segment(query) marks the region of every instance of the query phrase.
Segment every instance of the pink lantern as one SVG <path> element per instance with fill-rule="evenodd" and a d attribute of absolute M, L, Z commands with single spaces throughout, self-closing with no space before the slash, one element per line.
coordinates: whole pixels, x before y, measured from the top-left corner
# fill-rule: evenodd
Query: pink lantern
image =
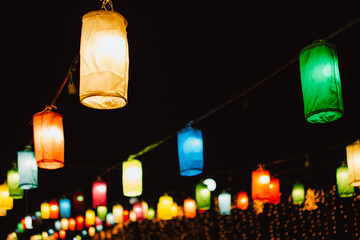
<path fill-rule="evenodd" d="M 99 181 L 95 181 L 93 184 L 92 189 L 93 204 L 93 208 L 97 208 L 99 206 L 106 206 L 107 198 L 107 186 L 106 182 Z"/>

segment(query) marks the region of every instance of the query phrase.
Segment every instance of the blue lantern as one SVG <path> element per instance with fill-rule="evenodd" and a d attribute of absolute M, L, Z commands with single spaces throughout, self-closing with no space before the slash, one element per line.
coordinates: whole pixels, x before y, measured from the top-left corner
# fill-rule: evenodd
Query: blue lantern
<path fill-rule="evenodd" d="M 28 148 L 26 150 L 17 152 L 17 162 L 18 166 L 19 182 L 19 188 L 28 190 L 30 189 L 34 189 L 38 187 L 38 167 L 35 158 L 35 153 Z"/>
<path fill-rule="evenodd" d="M 188 126 L 177 134 L 178 146 L 178 151 L 180 171 L 180 175 L 185 176 L 193 176 L 202 173 L 203 167 L 203 141 L 202 134 L 201 130 L 195 129 L 190 126 Z"/>
<path fill-rule="evenodd" d="M 219 207 L 219 211 L 220 215 L 230 215 L 231 211 L 231 194 L 224 192 L 220 194 L 219 193 L 218 199 Z"/>
<path fill-rule="evenodd" d="M 59 200 L 59 213 L 61 218 L 70 218 L 71 214 L 71 204 L 69 199 L 67 198 L 63 198 Z"/>

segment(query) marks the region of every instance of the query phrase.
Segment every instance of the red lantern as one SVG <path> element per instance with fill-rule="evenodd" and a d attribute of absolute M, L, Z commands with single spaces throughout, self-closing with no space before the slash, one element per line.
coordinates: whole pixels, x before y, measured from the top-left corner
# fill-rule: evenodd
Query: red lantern
<path fill-rule="evenodd" d="M 60 235 L 56 232 L 54 232 L 52 236 L 53 239 L 57 240 L 59 236 Z"/>
<path fill-rule="evenodd" d="M 144 213 L 143 209 L 142 204 L 141 202 L 136 202 L 135 204 L 134 202 L 133 209 L 134 214 L 135 212 L 136 218 L 137 220 L 141 220 L 144 219 Z"/>
<path fill-rule="evenodd" d="M 237 208 L 242 210 L 246 210 L 248 207 L 249 202 L 247 192 L 243 191 L 242 191 L 238 193 L 237 198 Z"/>
<path fill-rule="evenodd" d="M 60 168 L 64 166 L 64 139 L 63 126 L 62 115 L 51 111 L 52 110 L 48 108 L 43 111 L 38 113 L 33 116 L 33 126 L 34 142 L 35 158 L 37 162 L 39 168 L 52 169 L 56 169 Z"/>
<path fill-rule="evenodd" d="M 270 181 L 270 172 L 266 170 L 262 169 L 261 165 L 258 169 L 252 172 L 252 199 L 254 200 L 258 200 L 263 202 L 267 202 L 269 201 L 270 193 L 269 185 Z"/>
<path fill-rule="evenodd" d="M 99 181 L 95 181 L 93 184 L 92 189 L 93 204 L 93 208 L 97 208 L 99 206 L 106 206 L 107 189 L 107 185 L 106 182 Z"/>
<path fill-rule="evenodd" d="M 280 203 L 280 194 L 281 196 L 280 189 L 280 184 L 279 179 L 275 178 L 271 178 L 270 181 L 269 188 L 270 192 L 269 203 L 272 204 L 276 204 Z"/>
<path fill-rule="evenodd" d="M 80 215 L 76 217 L 76 229 L 78 230 L 82 230 L 84 226 L 84 217 Z"/>
<path fill-rule="evenodd" d="M 186 218 L 195 218 L 196 216 L 196 208 L 197 210 L 196 201 L 193 199 L 189 198 L 184 200 L 184 214 Z"/>
<path fill-rule="evenodd" d="M 123 223 L 127 222 L 129 219 L 129 210 L 123 210 Z"/>
<path fill-rule="evenodd" d="M 76 229 L 76 220 L 73 218 L 69 218 L 68 222 L 69 226 L 68 227 L 69 231 L 75 231 Z"/>
<path fill-rule="evenodd" d="M 59 206 L 57 202 L 55 201 L 51 201 L 49 202 L 50 210 L 50 219 L 55 219 L 59 218 Z"/>
<path fill-rule="evenodd" d="M 60 229 L 62 230 L 59 230 L 59 238 L 61 239 L 65 239 L 66 237 L 66 231 L 64 229 Z"/>

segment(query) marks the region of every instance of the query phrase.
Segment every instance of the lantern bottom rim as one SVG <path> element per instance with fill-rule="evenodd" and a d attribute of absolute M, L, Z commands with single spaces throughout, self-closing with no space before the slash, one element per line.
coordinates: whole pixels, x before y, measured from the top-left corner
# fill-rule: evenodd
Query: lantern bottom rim
<path fill-rule="evenodd" d="M 305 115 L 306 120 L 310 123 L 326 123 L 334 121 L 340 118 L 343 114 L 343 110 L 341 109 L 325 108 L 327 109 L 324 109 L 313 111 Z"/>

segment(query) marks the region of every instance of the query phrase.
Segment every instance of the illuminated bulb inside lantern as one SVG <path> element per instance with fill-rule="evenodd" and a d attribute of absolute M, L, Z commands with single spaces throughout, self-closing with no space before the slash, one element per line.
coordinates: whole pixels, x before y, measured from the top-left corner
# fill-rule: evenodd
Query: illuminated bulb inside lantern
<path fill-rule="evenodd" d="M 247 202 L 247 199 L 245 198 L 243 198 L 239 201 L 244 204 L 245 203 Z"/>
<path fill-rule="evenodd" d="M 323 75 L 327 77 L 330 77 L 331 75 L 332 69 L 331 65 L 327 64 L 328 65 L 324 66 L 323 71 Z"/>
<path fill-rule="evenodd" d="M 82 202 L 84 200 L 83 196 L 79 195 L 78 197 L 77 195 L 77 201 Z"/>
<path fill-rule="evenodd" d="M 130 167 L 126 170 L 125 174 L 126 174 L 125 178 L 129 180 L 129 181 L 136 180 L 140 178 L 142 174 L 142 172 L 140 168 L 136 166 L 132 166 L 134 167 Z"/>
<path fill-rule="evenodd" d="M 275 186 L 273 184 L 269 184 L 269 188 L 271 189 Z"/>
<path fill-rule="evenodd" d="M 63 134 L 61 130 L 60 132 L 60 129 L 56 127 L 50 127 L 52 128 L 48 128 L 50 129 L 44 133 L 45 136 L 50 138 L 54 138 L 58 140 L 62 140 L 63 138 Z"/>
<path fill-rule="evenodd" d="M 194 152 L 201 152 L 202 150 L 202 146 L 203 144 L 201 140 L 197 138 L 191 137 L 189 137 L 184 143 L 183 148 L 185 153 Z"/>
<path fill-rule="evenodd" d="M 106 190 L 106 186 L 102 185 L 101 185 L 97 187 L 97 191 L 101 193 L 105 192 Z"/>
<path fill-rule="evenodd" d="M 59 208 L 58 207 L 57 205 L 51 205 L 51 210 L 55 211 Z"/>
<path fill-rule="evenodd" d="M 124 62 L 123 59 L 125 59 L 126 50 L 126 46 L 125 37 L 121 37 L 117 35 L 103 35 L 103 36 L 97 39 L 96 44 L 95 51 L 97 51 L 99 55 L 105 55 L 107 59 L 108 57 L 114 58 L 110 61 L 112 62 L 115 60 L 115 61 L 120 62 Z"/>
<path fill-rule="evenodd" d="M 341 172 L 340 175 L 341 178 L 345 178 L 347 176 L 346 172 Z"/>
<path fill-rule="evenodd" d="M 268 184 L 270 181 L 270 177 L 267 175 L 262 175 L 259 179 L 259 183 L 262 184 Z"/>

